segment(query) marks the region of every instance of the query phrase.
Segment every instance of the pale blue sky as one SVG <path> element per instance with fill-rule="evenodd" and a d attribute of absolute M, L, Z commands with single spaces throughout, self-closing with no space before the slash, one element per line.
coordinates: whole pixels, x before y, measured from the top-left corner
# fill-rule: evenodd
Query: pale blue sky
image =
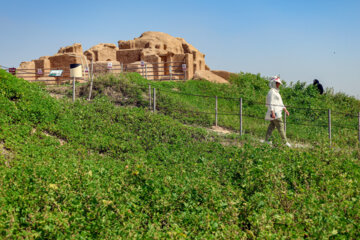
<path fill-rule="evenodd" d="M 182 37 L 206 55 L 205 59 L 210 69 L 220 69 L 235 72 L 244 72 L 259 73 L 264 76 L 279 74 L 287 82 L 300 80 L 309 83 L 316 77 L 326 87 L 333 87 L 336 92 L 341 91 L 360 98 L 360 0 L 286 0 L 215 1 L 209 0 L 192 1 L 188 0 L 174 1 L 153 0 L 149 1 L 91 1 L 70 1 L 14 0 L 10 1 L 0 0 L 1 9 L 0 14 L 1 31 L 0 44 L 0 65 L 11 66 L 18 66 L 20 62 L 36 59 L 42 56 L 55 54 L 59 48 L 77 42 L 82 44 L 84 50 L 99 43 L 115 43 L 119 40 L 129 40 L 139 36 L 146 31 L 161 31 L 177 37 Z"/>

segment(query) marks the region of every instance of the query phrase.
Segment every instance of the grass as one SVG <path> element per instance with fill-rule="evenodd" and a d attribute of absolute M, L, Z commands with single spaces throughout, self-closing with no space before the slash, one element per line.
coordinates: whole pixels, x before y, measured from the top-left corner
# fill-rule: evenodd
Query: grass
<path fill-rule="evenodd" d="M 73 104 L 66 99 L 58 100 L 51 98 L 41 86 L 29 83 L 0 71 L 0 171 L 0 237 L 11 239 L 189 239 L 310 238 L 359 239 L 359 203 L 360 155 L 354 145 L 351 151 L 344 149 L 330 149 L 320 143 L 309 150 L 278 148 L 261 145 L 247 135 L 242 140 L 232 135 L 233 141 L 240 141 L 242 147 L 221 144 L 223 137 L 210 133 L 203 129 L 182 124 L 189 123 L 210 127 L 213 118 L 195 114 L 186 117 L 167 111 L 177 107 L 196 110 L 210 110 L 205 103 L 189 98 L 166 98 L 166 93 L 159 93 L 159 114 L 153 114 L 147 110 L 147 86 L 137 87 L 141 83 L 149 83 L 134 74 L 119 78 L 108 76 L 95 84 L 95 98 L 91 103 L 80 99 Z M 185 92 L 211 94 L 221 90 L 238 92 L 233 89 L 201 82 L 183 83 L 154 83 L 154 86 Z M 107 98 L 103 93 L 118 93 Z M 223 123 L 232 125 L 229 119 Z"/>

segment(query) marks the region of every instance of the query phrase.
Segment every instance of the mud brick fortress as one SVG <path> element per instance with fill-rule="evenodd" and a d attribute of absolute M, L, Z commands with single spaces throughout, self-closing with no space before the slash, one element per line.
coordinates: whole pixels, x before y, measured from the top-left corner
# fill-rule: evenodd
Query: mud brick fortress
<path fill-rule="evenodd" d="M 132 66 L 139 66 L 141 62 L 146 66 L 153 80 L 162 80 L 163 76 L 169 75 L 169 64 L 172 64 L 172 71 L 184 72 L 183 64 L 186 64 L 186 79 L 214 78 L 218 82 L 226 81 L 229 74 L 223 71 L 211 71 L 205 62 L 205 55 L 188 43 L 182 38 L 174 37 L 162 32 L 145 32 L 139 37 L 132 40 L 124 41 L 122 40 L 118 41 L 118 46 L 110 43 L 103 43 L 96 45 L 85 51 L 83 51 L 82 45 L 78 43 L 60 49 L 57 54 L 50 56 L 43 56 L 38 59 L 26 62 L 22 62 L 17 70 L 19 76 L 27 80 L 36 80 L 49 79 L 49 74 L 50 70 L 60 69 L 63 70 L 63 74 L 59 80 L 70 79 L 70 73 L 69 68 L 70 64 L 82 64 L 84 69 L 89 69 L 92 60 L 94 72 L 100 72 L 107 71 L 108 64 L 111 63 L 114 68 L 111 72 L 116 73 L 124 71 L 140 71 Z M 173 79 L 183 79 L 183 77 L 174 75 Z M 30 70 L 34 74 L 27 74 Z M 89 74 L 84 71 L 84 75 Z"/>

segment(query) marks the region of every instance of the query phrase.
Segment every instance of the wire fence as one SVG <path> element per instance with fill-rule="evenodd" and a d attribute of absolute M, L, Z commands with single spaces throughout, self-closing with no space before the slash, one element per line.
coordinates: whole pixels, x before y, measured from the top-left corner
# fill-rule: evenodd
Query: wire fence
<path fill-rule="evenodd" d="M 264 109 L 269 106 L 264 102 L 254 101 L 241 97 L 235 97 L 217 96 L 194 94 L 175 91 L 163 88 L 155 88 L 155 86 L 149 85 L 149 89 L 152 88 L 149 92 L 149 99 L 152 103 L 149 104 L 151 111 L 156 112 L 156 91 L 179 95 L 196 97 L 204 100 L 209 99 L 216 100 L 209 103 L 213 105 L 213 112 L 185 110 L 181 111 L 194 114 L 215 116 L 215 126 L 218 126 L 219 122 L 219 116 L 235 116 L 239 118 L 239 134 L 242 135 L 244 134 L 243 126 L 245 117 L 257 120 L 261 120 L 265 122 L 265 118 L 262 112 L 261 117 L 257 114 L 251 114 L 251 110 L 248 109 L 246 102 L 251 102 L 251 106 L 260 106 Z M 288 117 L 284 114 L 284 127 L 285 133 L 288 126 L 302 126 L 320 128 L 327 130 L 330 147 L 332 145 L 333 131 L 335 128 L 340 130 L 344 129 L 357 132 L 359 145 L 360 143 L 360 111 L 356 114 L 349 112 L 334 111 L 331 109 L 305 107 L 272 105 L 273 106 L 277 106 L 284 107 L 295 112 L 298 111 L 317 112 L 317 115 L 311 118 L 307 119 L 292 116 Z M 234 101 L 238 103 L 236 112 L 228 112 L 220 111 L 219 104 L 219 99 Z M 140 87 L 144 89 L 144 86 Z"/>
<path fill-rule="evenodd" d="M 141 61 L 140 63 L 120 64 L 120 68 L 121 72 L 136 72 L 145 78 L 149 80 L 187 80 L 186 71 L 186 65 L 183 61 L 161 62 L 145 62 Z"/>
<path fill-rule="evenodd" d="M 194 94 L 176 91 L 164 88 L 155 88 L 150 83 L 148 88 L 157 89 L 162 92 L 179 95 L 198 97 L 205 99 L 215 99 L 215 108 L 216 110 L 217 101 L 221 99 L 227 100 L 246 102 L 246 101 L 251 102 L 251 105 L 266 107 L 270 106 L 265 103 L 266 102 L 255 101 L 241 97 L 231 97 L 208 95 Z M 272 106 L 276 106 L 285 107 L 288 109 L 299 111 L 317 112 L 321 112 L 329 114 L 329 110 L 332 117 L 334 115 L 340 116 L 339 115 L 345 116 L 352 119 L 359 119 L 359 113 L 357 114 L 347 112 L 333 111 L 332 109 L 318 108 L 312 108 L 311 106 L 305 107 L 300 107 L 292 105 L 276 105 L 272 104 Z M 314 121 L 320 118 L 319 116 L 309 120 L 297 118 L 291 118 L 286 121 L 285 124 L 303 125 L 309 126 L 328 127 L 329 123 L 328 119 L 320 124 L 318 123 L 315 124 Z M 333 127 L 335 127 L 353 130 L 359 128 L 359 124 L 348 125 L 344 124 L 332 124 Z M 264 120 L 264 116 L 259 116 L 248 114 L 241 114 L 245 117 L 248 117 L 260 120 Z M 217 112 L 218 115 L 226 115 L 239 116 L 239 112 L 224 112 L 226 113 Z M 131 86 L 136 87 L 143 89 L 148 86 Z M 204 114 L 216 114 L 216 113 L 212 112 L 212 113 L 207 112 Z M 203 114 L 205 112 L 193 112 Z M 153 99 L 152 98 L 149 94 L 149 99 Z M 325 117 L 328 118 L 328 115 Z"/>
<path fill-rule="evenodd" d="M 215 122 L 215 126 L 218 126 L 219 120 L 219 116 L 235 116 L 239 117 L 239 132 L 241 136 L 244 133 L 243 126 L 244 117 L 250 118 L 256 120 L 264 120 L 264 115 L 260 116 L 255 114 L 251 114 L 251 110 L 249 110 L 249 106 L 260 106 L 264 108 L 267 107 L 265 102 L 256 101 L 242 97 L 235 97 L 219 96 L 195 94 L 188 93 L 170 90 L 170 89 L 156 87 L 150 84 L 141 86 L 142 85 L 134 86 L 143 89 L 148 88 L 149 100 L 149 107 L 151 111 L 156 112 L 156 91 L 164 92 L 169 94 L 173 94 L 186 96 L 190 96 L 203 99 L 212 99 L 213 109 L 213 112 L 199 111 L 193 111 L 188 109 L 184 110 L 179 109 L 175 110 L 184 114 L 187 112 L 193 114 L 214 116 Z M 334 128 L 351 130 L 352 131 L 357 131 L 358 135 L 358 141 L 360 144 L 360 113 L 334 111 L 333 109 L 313 108 L 310 106 L 306 107 L 302 107 L 290 105 L 284 106 L 279 106 L 296 111 L 304 111 L 308 113 L 315 113 L 307 119 L 296 117 L 287 117 L 284 114 L 284 130 L 286 131 L 288 125 L 312 127 L 318 127 L 327 129 L 330 146 L 332 143 L 332 131 Z M 120 65 L 120 68 L 115 67 L 105 70 L 108 72 L 113 72 L 120 69 L 122 73 L 126 68 L 126 71 L 135 70 L 146 77 L 148 73 L 146 69 L 146 64 L 142 63 L 138 64 Z M 239 104 L 236 112 L 219 112 L 219 99 L 238 102 Z M 92 70 L 92 76 L 96 75 L 96 73 L 104 74 L 104 71 Z M 336 123 L 334 116 L 339 116 L 346 117 L 346 121 L 344 118 L 338 118 Z M 186 77 L 186 70 L 184 71 L 183 65 L 179 65 L 182 70 Z M 10 68 L 1 66 L 1 68 L 9 71 Z M 87 82 L 91 80 L 81 79 L 85 82 Z M 180 62 L 174 62 L 170 64 L 177 64 Z M 92 99 L 90 94 L 88 99 Z M 280 105 L 271 105 L 275 107 Z M 352 120 L 350 124 L 347 121 Z M 76 91 L 74 87 L 72 91 Z M 169 66 L 176 66 L 174 65 L 166 65 Z M 141 67 L 136 67 L 138 65 Z M 70 78 L 68 83 L 70 83 Z"/>
<path fill-rule="evenodd" d="M 56 85 L 71 84 L 74 79 L 69 76 L 71 76 L 70 72 L 70 68 L 41 68 L 37 69 L 31 68 L 12 68 L 1 66 L 1 68 L 7 71 L 17 77 L 32 82 L 44 83 L 46 85 Z M 83 72 L 83 77 L 76 78 L 76 82 L 80 83 L 84 83 L 88 82 L 90 78 L 90 74 L 86 68 Z M 52 71 L 57 71 L 61 69 L 61 76 L 52 76 Z"/>
<path fill-rule="evenodd" d="M 268 106 L 265 102 L 255 101 L 241 97 L 232 97 L 208 95 L 194 94 L 176 91 L 164 88 L 158 88 L 150 84 L 146 86 L 131 86 L 141 88 L 143 91 L 147 86 L 149 89 L 149 107 L 151 111 L 156 112 L 156 90 L 172 94 L 196 97 L 204 99 L 214 99 L 214 111 L 210 112 L 185 110 L 193 114 L 214 115 L 215 119 L 215 126 L 217 126 L 219 116 L 239 116 L 239 123 L 240 125 L 239 130 L 241 136 L 243 134 L 242 125 L 243 118 L 246 117 L 258 120 L 265 120 L 264 115 L 260 116 L 248 113 L 244 113 L 243 102 L 248 102 L 248 107 L 250 102 L 252 106 L 260 106 L 264 108 Z M 325 129 L 328 128 L 330 142 L 332 138 L 331 133 L 331 128 L 345 129 L 355 131 L 353 130 L 358 130 L 358 140 L 360 144 L 360 112 L 356 114 L 348 112 L 333 111 L 332 109 L 306 107 L 301 107 L 290 105 L 285 106 L 281 105 L 271 105 L 274 106 L 278 106 L 297 111 L 317 112 L 324 115 L 322 116 L 318 114 L 309 119 L 305 119 L 296 117 L 290 117 L 286 118 L 284 114 L 284 127 L 286 131 L 287 125 L 294 125 L 312 127 L 320 127 Z M 240 103 L 237 112 L 219 112 L 218 102 L 220 99 L 234 101 Z M 335 123 L 331 117 L 338 115 L 346 116 L 349 119 L 357 120 L 357 122 L 354 121 L 352 125 L 344 124 L 343 122 L 343 118 L 339 119 L 342 123 Z M 176 110 L 176 111 L 184 113 L 184 111 Z"/>
<path fill-rule="evenodd" d="M 173 80 L 187 80 L 187 66 L 183 61 L 161 62 L 147 62 L 141 61 L 137 62 L 124 64 L 123 63 L 117 64 L 113 64 L 112 62 L 102 63 L 91 63 L 90 67 L 85 66 L 82 70 L 83 78 L 76 78 L 76 81 L 82 83 L 89 81 L 94 76 L 102 75 L 108 73 L 114 74 L 136 72 L 148 80 L 162 81 Z M 52 68 L 11 68 L 2 66 L 0 67 L 20 78 L 22 78 L 31 82 L 42 82 L 47 85 L 58 85 L 71 83 L 74 80 L 71 76 L 70 67 Z M 61 70 L 62 72 L 60 76 L 51 76 L 51 72 L 55 70 Z"/>

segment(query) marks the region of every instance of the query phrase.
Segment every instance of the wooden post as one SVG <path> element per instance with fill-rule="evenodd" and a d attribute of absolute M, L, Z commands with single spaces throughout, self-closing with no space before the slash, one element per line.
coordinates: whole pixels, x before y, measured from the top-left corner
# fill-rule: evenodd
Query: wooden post
<path fill-rule="evenodd" d="M 151 91 L 151 85 L 150 84 L 148 85 L 149 91 L 149 110 L 151 110 L 152 104 Z"/>
<path fill-rule="evenodd" d="M 218 126 L 218 98 L 219 97 L 215 96 L 215 126 Z"/>
<path fill-rule="evenodd" d="M 239 114 L 240 120 L 240 135 L 241 137 L 243 132 L 242 129 L 242 98 L 240 98 L 240 116 Z"/>
<path fill-rule="evenodd" d="M 156 110 L 156 88 L 153 88 L 153 111 L 155 114 Z"/>
<path fill-rule="evenodd" d="M 332 144 L 331 129 L 331 109 L 328 109 L 328 127 L 329 137 L 330 149 Z"/>
<path fill-rule="evenodd" d="M 91 78 L 90 87 L 88 101 L 92 100 L 91 99 L 93 84 L 93 75 L 94 77 L 93 68 L 93 60 L 91 60 Z"/>
<path fill-rule="evenodd" d="M 121 73 L 125 72 L 124 71 L 123 67 L 123 63 L 121 63 Z"/>
<path fill-rule="evenodd" d="M 74 103 L 75 101 L 75 77 L 73 77 L 73 99 L 72 99 Z"/>

